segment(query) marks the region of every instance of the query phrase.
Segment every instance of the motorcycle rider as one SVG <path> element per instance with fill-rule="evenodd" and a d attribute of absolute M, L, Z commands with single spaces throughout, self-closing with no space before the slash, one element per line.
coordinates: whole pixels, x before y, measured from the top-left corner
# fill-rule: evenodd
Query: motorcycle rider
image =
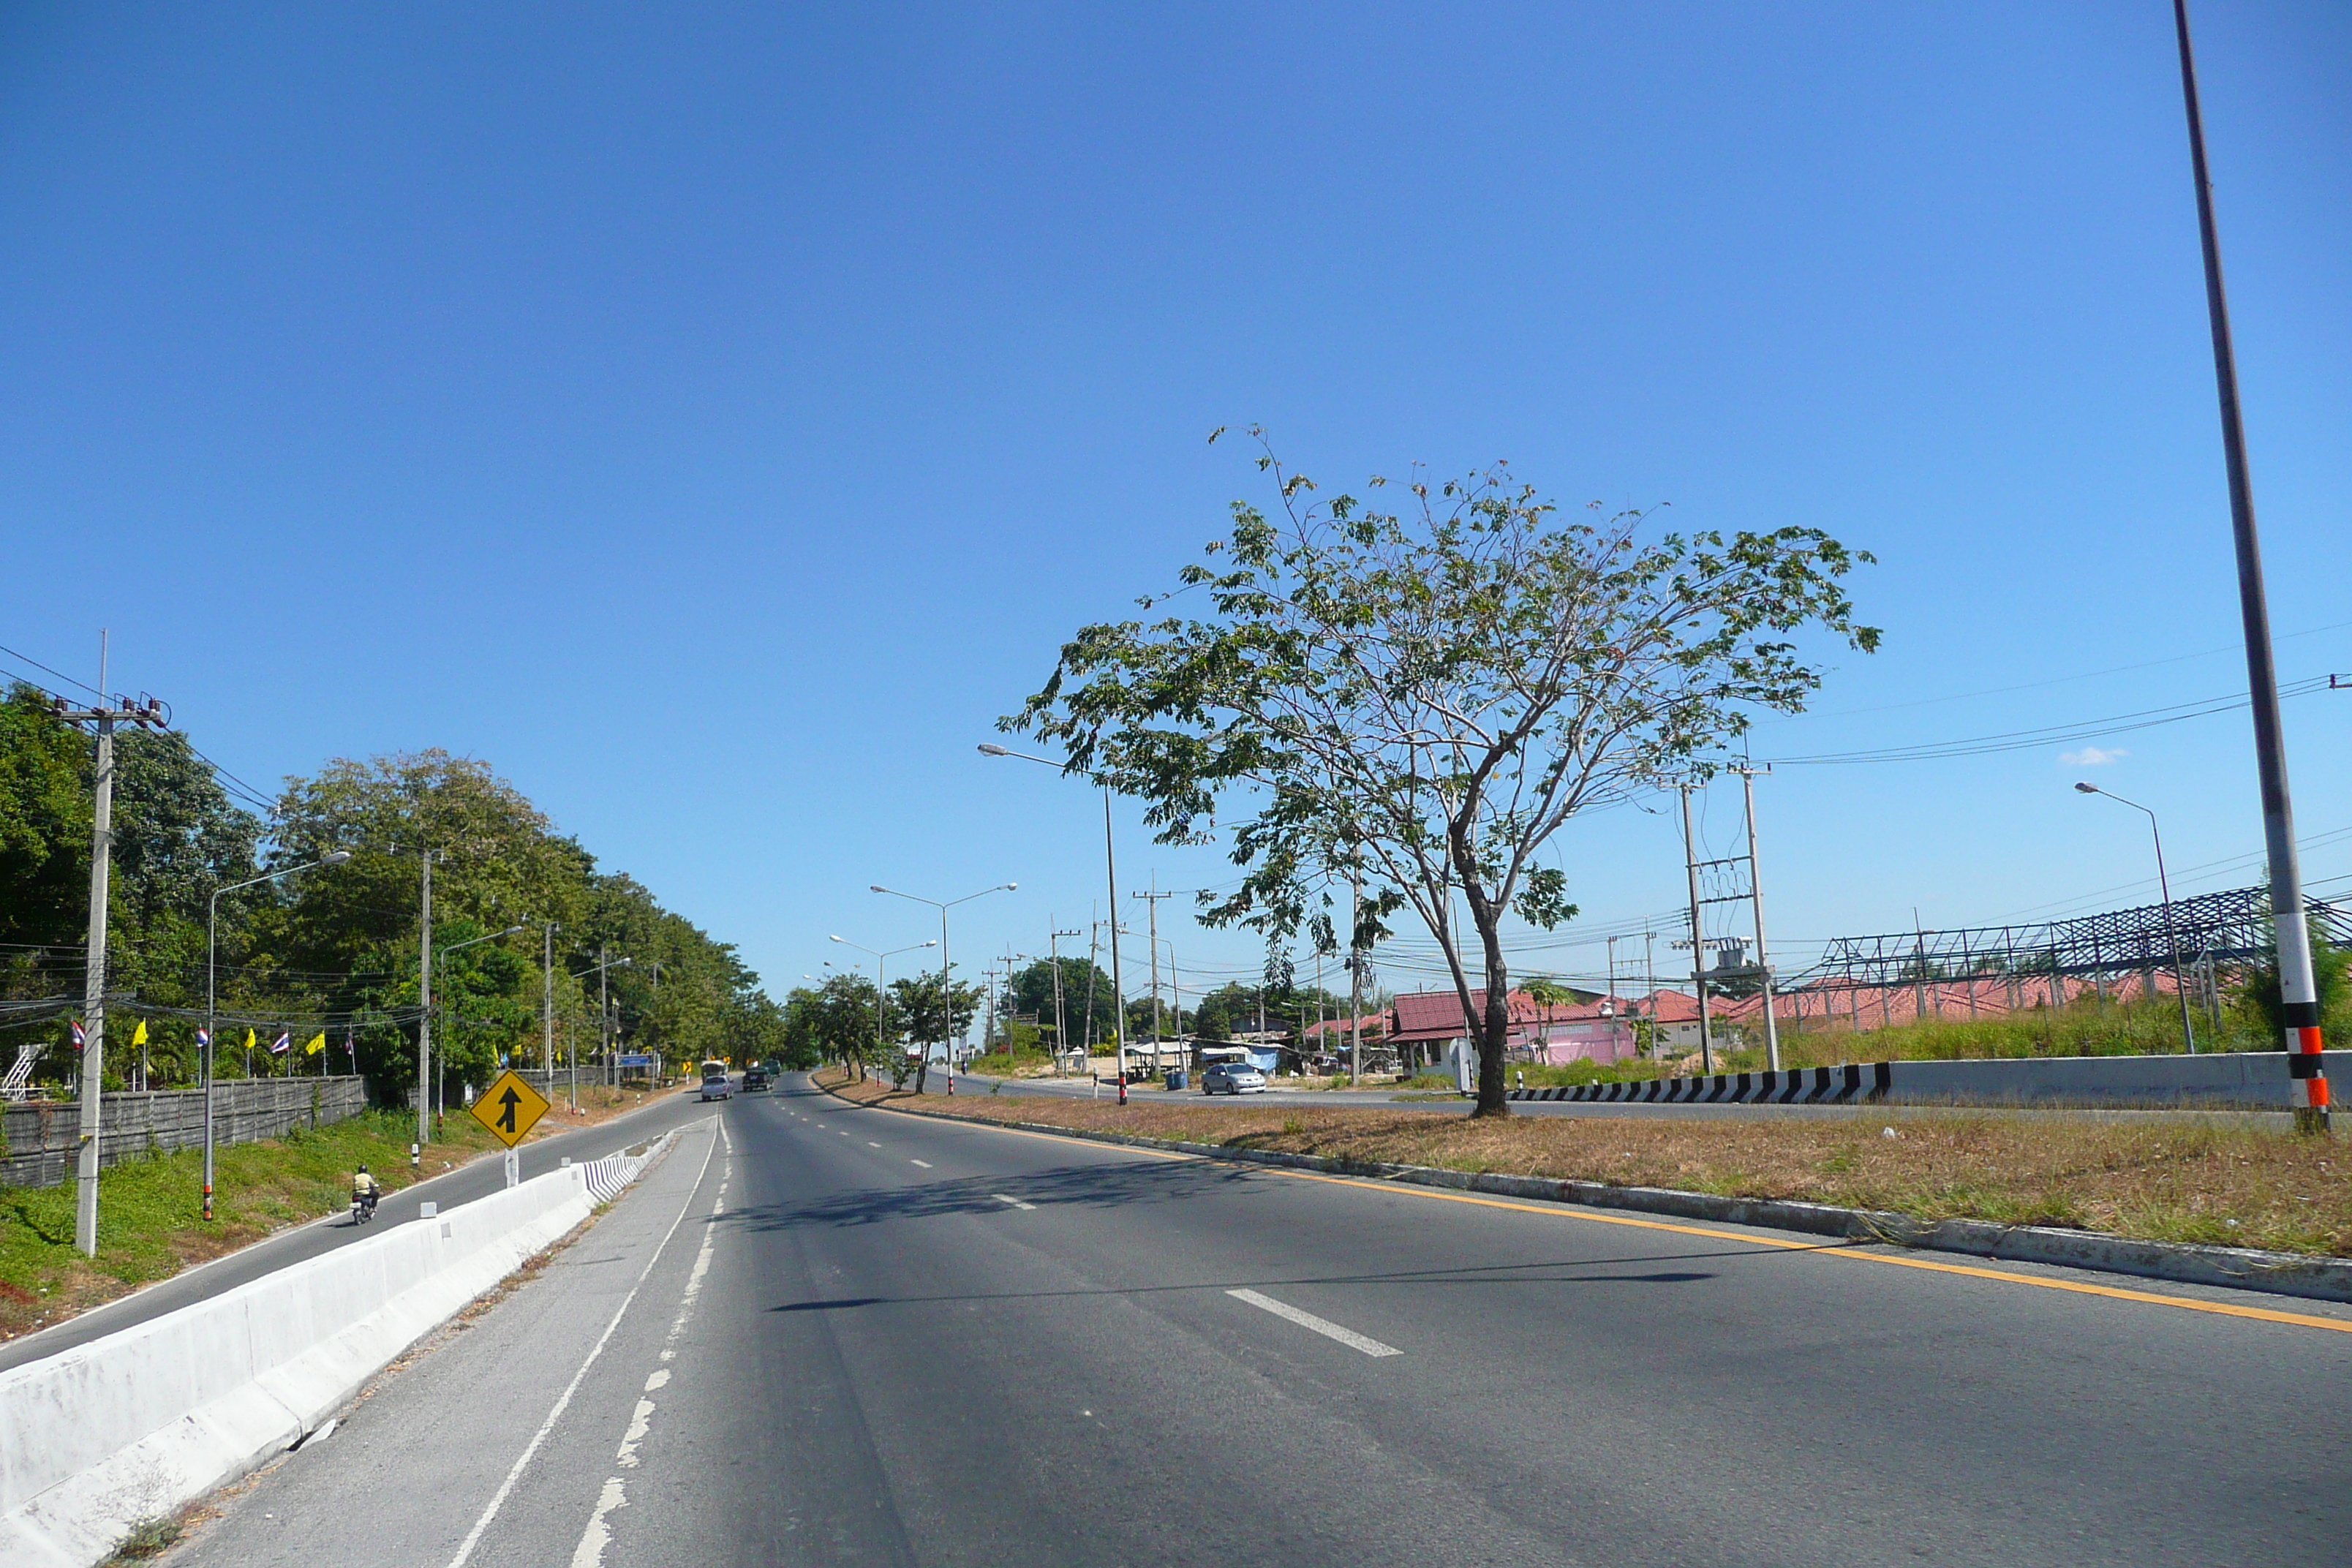
<path fill-rule="evenodd" d="M 362 1212 L 372 1213 L 381 1194 L 380 1184 L 362 1163 L 358 1166 L 352 1180 L 352 1202 L 362 1206 Z"/>

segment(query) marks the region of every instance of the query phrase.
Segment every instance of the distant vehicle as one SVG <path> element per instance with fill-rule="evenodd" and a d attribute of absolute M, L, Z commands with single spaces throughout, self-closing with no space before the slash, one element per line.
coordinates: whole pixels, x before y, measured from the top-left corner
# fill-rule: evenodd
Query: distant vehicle
<path fill-rule="evenodd" d="M 700 1090 L 700 1100 L 706 1102 L 715 1099 L 721 1100 L 730 1098 L 734 1088 L 723 1063 L 706 1063 Z"/>
<path fill-rule="evenodd" d="M 1255 1067 L 1244 1063 L 1217 1063 L 1203 1070 L 1200 1083 L 1203 1094 L 1227 1093 L 1235 1094 L 1267 1092 L 1267 1083 L 1264 1074 Z"/>
<path fill-rule="evenodd" d="M 770 1087 L 769 1074 L 763 1067 L 753 1066 L 747 1068 L 743 1076 L 741 1087 L 744 1093 L 766 1091 Z"/>

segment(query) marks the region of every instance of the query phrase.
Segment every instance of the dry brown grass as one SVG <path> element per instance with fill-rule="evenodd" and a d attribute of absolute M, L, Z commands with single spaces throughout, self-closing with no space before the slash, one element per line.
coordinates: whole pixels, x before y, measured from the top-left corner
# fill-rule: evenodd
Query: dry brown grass
<path fill-rule="evenodd" d="M 1931 1223 L 1949 1216 L 2072 1227 L 2130 1237 L 2352 1257 L 2352 1187 L 2343 1142 L 2198 1121 L 2099 1121 L 1979 1112 L 1826 1121 L 1524 1116 L 1496 1120 L 1368 1108 L 1135 1104 L 1024 1097 L 911 1095 L 878 1084 L 827 1085 L 863 1102 L 1191 1142 L 1277 1150 L 1342 1159 L 1664 1187 L 1736 1196 L 1792 1199 L 1897 1212 Z"/>

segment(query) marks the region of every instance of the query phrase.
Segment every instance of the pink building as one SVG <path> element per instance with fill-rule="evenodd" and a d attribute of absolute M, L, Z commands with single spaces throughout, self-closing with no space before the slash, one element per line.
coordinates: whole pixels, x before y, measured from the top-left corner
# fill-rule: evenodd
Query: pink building
<path fill-rule="evenodd" d="M 1508 1044 L 1512 1059 L 1559 1066 L 1585 1058 L 1606 1066 L 1636 1054 L 1631 1008 L 1603 999 L 1587 1004 L 1546 1005 L 1517 990 L 1507 998 L 1510 1023 Z M 1393 1000 L 1388 1040 L 1423 1061 L 1435 1061 L 1454 1042 L 1472 1037 L 1457 992 L 1449 991 L 1399 994 Z M 1482 988 L 1471 993 L 1473 1010 L 1483 1015 L 1486 994 Z"/>

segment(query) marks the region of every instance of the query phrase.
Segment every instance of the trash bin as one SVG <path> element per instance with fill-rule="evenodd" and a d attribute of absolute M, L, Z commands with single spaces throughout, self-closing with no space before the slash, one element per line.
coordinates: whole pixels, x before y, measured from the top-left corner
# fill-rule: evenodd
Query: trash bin
<path fill-rule="evenodd" d="M 1188 1075 L 1183 1069 L 1170 1069 L 1166 1075 L 1165 1080 L 1167 1089 L 1172 1091 L 1185 1089 L 1188 1086 Z"/>

